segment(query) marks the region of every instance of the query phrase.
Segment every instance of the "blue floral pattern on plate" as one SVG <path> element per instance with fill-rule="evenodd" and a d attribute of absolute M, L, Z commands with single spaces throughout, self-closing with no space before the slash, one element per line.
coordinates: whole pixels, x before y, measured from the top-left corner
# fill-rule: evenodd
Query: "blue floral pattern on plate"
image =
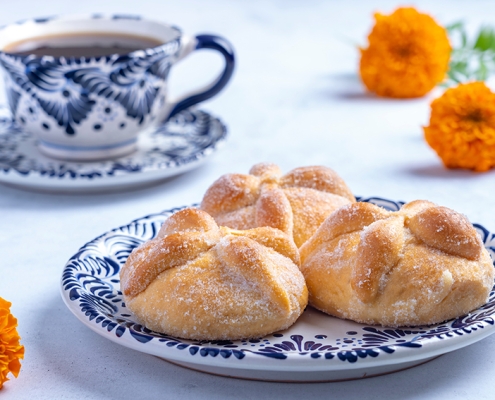
<path fill-rule="evenodd" d="M 119 286 L 119 270 L 133 249 L 156 235 L 165 219 L 182 207 L 144 217 L 109 232 L 84 245 L 68 262 L 63 273 L 61 285 L 63 298 L 70 309 L 79 319 L 93 330 L 118 343 L 174 361 L 208 371 L 208 365 L 222 359 L 228 368 L 243 368 L 242 363 L 247 363 L 249 368 L 264 368 L 262 360 L 270 359 L 282 364 L 269 367 L 273 370 L 292 368 L 297 372 L 315 369 L 332 370 L 379 366 L 396 362 L 398 366 L 412 360 L 421 361 L 467 345 L 481 339 L 494 332 L 495 292 L 491 292 L 489 300 L 485 305 L 467 315 L 437 325 L 408 328 L 392 328 L 363 325 L 334 318 L 308 307 L 299 321 L 286 331 L 275 333 L 264 338 L 234 341 L 194 341 L 181 339 L 151 331 L 136 322 L 130 311 L 126 309 Z M 495 254 L 495 236 L 480 225 L 474 224 L 493 259 Z M 375 197 L 357 199 L 370 202 L 390 210 L 398 210 L 403 203 Z"/>
<path fill-rule="evenodd" d="M 0 181 L 28 187 L 73 189 L 103 188 L 141 184 L 153 180 L 162 179 L 188 170 L 200 164 L 208 155 L 212 154 L 227 137 L 227 129 L 219 119 L 202 110 L 190 109 L 182 111 L 157 128 L 147 130 L 140 135 L 138 142 L 138 151 L 128 156 L 106 161 L 81 163 L 60 161 L 49 158 L 41 154 L 36 147 L 35 139 L 14 122 L 8 110 L 4 106 L 0 111 Z M 111 110 L 107 118 L 111 118 Z"/>

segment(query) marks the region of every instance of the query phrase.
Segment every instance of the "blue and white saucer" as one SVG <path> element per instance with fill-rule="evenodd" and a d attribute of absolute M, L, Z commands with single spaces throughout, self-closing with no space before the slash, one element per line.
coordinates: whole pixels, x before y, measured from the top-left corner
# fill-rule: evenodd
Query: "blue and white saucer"
<path fill-rule="evenodd" d="M 435 325 L 406 328 L 390 328 L 378 326 L 371 326 L 331 317 L 308 306 L 298 321 L 288 329 L 257 339 L 229 341 L 198 341 L 181 339 L 151 331 L 139 324 L 125 305 L 120 288 L 119 271 L 134 248 L 146 241 L 156 236 L 162 223 L 181 207 L 144 217 L 108 232 L 86 244 L 69 260 L 63 271 L 61 282 L 62 297 L 68 308 L 83 324 L 111 341 L 136 350 L 163 358 L 171 362 L 200 371 L 240 378 L 274 381 L 332 381 L 363 378 L 401 370 L 421 364 L 448 352 L 467 346 L 495 333 L 495 291 L 491 292 L 487 303 L 467 315 Z M 495 253 L 495 236 L 480 225 L 475 226 L 493 260 Z M 396 212 L 403 203 L 377 198 L 366 198 L 359 201 L 367 201 Z M 473 357 L 490 357 L 486 354 L 473 354 Z"/>
<path fill-rule="evenodd" d="M 181 112 L 159 127 L 142 132 L 138 139 L 138 150 L 133 154 L 112 160 L 93 162 L 74 162 L 62 161 L 49 158 L 40 153 L 36 145 L 36 139 L 16 125 L 6 108 L 0 108 L 0 183 L 41 190 L 71 192 L 92 192 L 134 187 L 161 180 L 190 170 L 198 166 L 223 143 L 227 135 L 227 129 L 219 119 L 202 110 L 190 109 Z"/>

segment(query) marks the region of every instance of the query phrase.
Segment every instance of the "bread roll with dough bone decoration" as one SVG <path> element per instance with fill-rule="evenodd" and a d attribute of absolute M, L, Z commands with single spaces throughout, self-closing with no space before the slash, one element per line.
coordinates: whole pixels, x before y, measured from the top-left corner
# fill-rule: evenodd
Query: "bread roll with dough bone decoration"
<path fill-rule="evenodd" d="M 297 248 L 290 237 L 277 229 L 266 227 L 240 231 L 218 226 L 211 216 L 199 209 L 189 208 L 175 213 L 164 222 L 156 238 L 144 243 L 131 253 L 121 271 L 121 287 L 126 305 L 143 325 L 152 330 L 181 338 L 200 340 L 232 340 L 259 337 L 287 328 L 294 323 L 306 307 L 308 296 L 304 279 L 299 269 L 299 256 Z"/>
<path fill-rule="evenodd" d="M 302 268 L 310 295 L 310 305 L 331 315 L 364 323 L 396 327 L 433 324 L 461 316 L 485 304 L 493 285 L 494 272 L 493 263 L 478 234 L 466 217 L 448 208 L 439 206 L 427 201 L 418 200 L 406 204 L 398 212 L 391 212 L 370 203 L 360 202 L 345 206 L 329 216 L 317 231 L 300 249 Z"/>
<path fill-rule="evenodd" d="M 219 225 L 227 226 L 234 229 L 248 229 L 264 226 L 274 227 L 292 236 L 298 248 L 314 233 L 328 215 L 342 206 L 356 201 L 354 197 L 344 181 L 332 169 L 321 166 L 314 166 L 297 168 L 283 175 L 279 167 L 273 164 L 261 163 L 253 166 L 248 174 L 227 174 L 222 176 L 209 187 L 204 196 L 200 208 L 212 215 Z"/>

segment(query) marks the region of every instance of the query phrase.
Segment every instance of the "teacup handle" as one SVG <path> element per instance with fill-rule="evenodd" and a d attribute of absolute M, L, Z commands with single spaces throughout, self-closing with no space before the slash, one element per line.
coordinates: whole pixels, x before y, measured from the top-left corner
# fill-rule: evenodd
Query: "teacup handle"
<path fill-rule="evenodd" d="M 210 49 L 218 51 L 222 54 L 225 60 L 225 65 L 223 70 L 216 80 L 207 86 L 174 100 L 167 104 L 167 109 L 171 110 L 165 120 L 167 120 L 179 112 L 198 103 L 206 100 L 214 96 L 222 90 L 230 80 L 234 70 L 235 62 L 234 52 L 230 43 L 225 39 L 219 36 L 204 34 L 193 37 L 190 41 L 183 44 L 183 51 L 179 56 L 179 60 L 193 51 L 203 49 Z"/>

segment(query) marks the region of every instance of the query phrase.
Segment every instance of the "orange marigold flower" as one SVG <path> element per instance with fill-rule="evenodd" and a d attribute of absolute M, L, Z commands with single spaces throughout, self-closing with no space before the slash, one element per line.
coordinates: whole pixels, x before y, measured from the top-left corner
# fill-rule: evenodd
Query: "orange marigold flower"
<path fill-rule="evenodd" d="M 471 169 L 477 171 L 485 171 L 495 166 L 495 94 L 482 82 L 471 82 L 446 90 L 444 94 L 432 102 L 429 126 L 424 127 L 425 138 L 428 143 L 438 154 L 446 167 Z"/>
<path fill-rule="evenodd" d="M 431 16 L 419 12 L 413 8 L 400 8 L 388 16 L 376 13 L 375 18 L 376 22 L 368 37 L 369 45 L 367 49 L 361 49 L 360 72 L 361 78 L 367 89 L 382 97 L 409 98 L 420 97 L 426 94 L 445 78 L 450 58 L 451 49 L 446 30 L 435 22 Z"/>
<path fill-rule="evenodd" d="M 17 325 L 17 320 L 10 312 L 11 303 L 0 297 L 0 389 L 3 387 L 3 383 L 8 380 L 7 375 L 11 372 L 16 378 L 18 375 L 21 367 L 19 360 L 24 358 L 24 347 L 20 343 L 20 338 L 16 329 Z"/>

